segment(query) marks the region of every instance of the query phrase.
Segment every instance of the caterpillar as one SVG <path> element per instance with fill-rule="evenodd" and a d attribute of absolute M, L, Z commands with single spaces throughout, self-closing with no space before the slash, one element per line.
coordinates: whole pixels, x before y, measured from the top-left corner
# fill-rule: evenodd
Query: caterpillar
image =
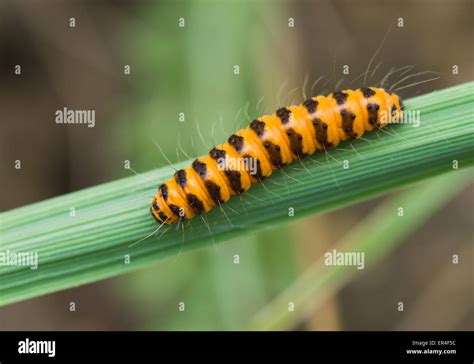
<path fill-rule="evenodd" d="M 336 91 L 326 96 L 319 95 L 306 100 L 299 106 L 280 107 L 275 113 L 258 118 L 250 122 L 249 126 L 231 135 L 226 142 L 213 148 L 209 153 L 194 160 L 190 166 L 176 171 L 173 177 L 159 185 L 157 194 L 152 198 L 150 212 L 159 224 L 173 224 L 179 221 L 190 219 L 226 202 L 234 195 L 238 195 L 249 189 L 251 185 L 271 175 L 273 170 L 279 169 L 292 162 L 321 150 L 337 146 L 340 142 L 361 138 L 365 133 L 402 119 L 402 100 L 397 94 L 388 92 L 381 88 L 365 87 L 361 89 Z"/>

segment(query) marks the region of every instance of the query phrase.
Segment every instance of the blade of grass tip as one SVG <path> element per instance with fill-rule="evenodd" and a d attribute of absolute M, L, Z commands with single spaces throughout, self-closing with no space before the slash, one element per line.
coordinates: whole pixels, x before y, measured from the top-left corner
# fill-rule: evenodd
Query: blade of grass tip
<path fill-rule="evenodd" d="M 473 81 L 406 101 L 407 110 L 420 110 L 421 126 L 417 128 L 406 125 L 394 128 L 392 132 L 383 135 L 367 134 L 367 141 L 353 142 L 358 154 L 349 149 L 330 151 L 332 158 L 325 158 L 324 153 L 315 154 L 311 160 L 305 161 L 306 169 L 301 170 L 288 168 L 285 173 L 275 172 L 271 179 L 271 194 L 259 184 L 255 184 L 249 192 L 226 203 L 227 211 L 234 211 L 229 217 L 238 223 L 232 226 L 218 208 L 207 214 L 208 226 L 198 219 L 191 220 L 185 235 L 183 252 L 248 234 L 263 227 L 282 225 L 310 215 L 331 210 L 382 194 L 428 177 L 453 171 L 454 162 L 462 169 L 474 164 L 474 115 L 472 111 L 474 103 Z M 37 253 L 38 267 L 33 270 L 29 266 L 0 263 L 0 306 L 125 273 L 178 254 L 183 246 L 183 232 L 172 228 L 133 247 L 129 245 L 156 230 L 156 223 L 149 213 L 149 204 L 158 184 L 172 175 L 174 170 L 187 165 L 190 161 L 108 183 L 8 211 L 0 213 L 0 252 L 4 257 L 5 251 Z M 339 161 L 350 161 L 350 168 L 345 170 Z M 290 206 L 294 211 L 294 217 L 288 214 Z M 275 200 L 274 194 L 282 197 Z"/>
<path fill-rule="evenodd" d="M 346 235 L 333 249 L 344 252 L 363 252 L 365 256 L 365 265 L 373 266 L 404 241 L 404 239 L 439 209 L 447 203 L 473 180 L 473 168 L 458 173 L 441 176 L 420 184 L 402 193 L 379 205 L 373 212 Z M 309 306 L 313 309 L 326 298 L 336 292 L 352 279 L 361 273 L 355 266 L 327 266 L 323 256 L 311 266 L 289 287 L 270 303 L 255 315 L 249 326 L 250 330 L 278 330 L 287 329 L 296 324 L 304 317 L 306 310 Z M 400 206 L 404 208 L 404 217 L 397 217 L 397 210 Z M 294 311 L 288 311 L 288 302 L 294 302 Z"/>

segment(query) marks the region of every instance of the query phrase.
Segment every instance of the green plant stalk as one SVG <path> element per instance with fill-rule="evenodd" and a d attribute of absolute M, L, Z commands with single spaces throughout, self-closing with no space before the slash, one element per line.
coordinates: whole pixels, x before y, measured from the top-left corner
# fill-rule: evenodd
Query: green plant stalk
<path fill-rule="evenodd" d="M 363 252 L 365 257 L 365 265 L 368 269 L 386 256 L 402 242 L 411 233 L 419 226 L 423 224 L 435 211 L 443 206 L 472 181 L 472 168 L 466 170 L 444 175 L 418 185 L 392 198 L 378 206 L 375 210 L 347 234 L 340 242 L 330 249 L 340 252 Z M 320 259 L 313 264 L 289 287 L 259 312 L 255 316 L 249 326 L 250 330 L 278 330 L 287 329 L 303 318 L 309 307 L 314 310 L 326 298 L 340 289 L 353 278 L 363 273 L 354 266 L 326 266 L 324 254 Z M 288 302 L 293 302 L 295 306 L 295 311 L 288 311 Z M 397 216 L 399 206 L 404 208 L 404 217 Z"/>
<path fill-rule="evenodd" d="M 385 193 L 403 185 L 435 175 L 452 171 L 453 160 L 457 160 L 460 169 L 473 164 L 474 104 L 474 81 L 405 101 L 407 110 L 421 110 L 421 125 L 418 129 L 408 125 L 395 126 L 391 131 L 369 133 L 366 140 L 357 141 L 352 144 L 341 144 L 339 150 L 331 151 L 329 157 L 322 152 L 289 167 L 283 172 L 277 172 L 262 185 L 257 184 L 240 199 L 235 197 L 225 205 L 227 218 L 217 207 L 203 218 L 195 218 L 187 224 L 184 236 L 180 228 L 164 227 L 157 235 L 135 245 L 130 245 L 153 232 L 157 225 L 149 213 L 149 202 L 159 183 L 174 173 L 173 167 L 166 167 L 137 176 L 126 178 L 5 212 L 0 215 L 0 251 L 33 252 L 38 253 L 39 265 L 36 270 L 18 266 L 0 266 L 0 305 L 6 304 L 95 281 L 127 272 L 183 251 L 217 243 L 231 237 L 242 236 L 265 226 L 287 223 L 306 216 L 330 210 Z M 343 169 L 342 160 L 348 160 L 350 169 Z M 294 217 L 287 216 L 290 206 L 296 212 Z M 177 169 L 190 161 L 172 166 Z M 75 216 L 70 215 L 71 208 L 75 208 Z"/>

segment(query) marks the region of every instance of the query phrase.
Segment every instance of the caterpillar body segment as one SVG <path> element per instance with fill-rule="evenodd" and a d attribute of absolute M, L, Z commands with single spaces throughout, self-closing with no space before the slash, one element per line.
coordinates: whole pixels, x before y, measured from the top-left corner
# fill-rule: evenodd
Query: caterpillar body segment
<path fill-rule="evenodd" d="M 151 203 L 151 213 L 160 224 L 172 224 L 181 220 L 190 219 L 228 201 L 234 195 L 241 194 L 250 188 L 252 184 L 270 176 L 273 170 L 279 169 L 294 161 L 321 150 L 337 146 L 340 142 L 356 139 L 373 130 L 402 120 L 402 106 L 400 97 L 381 88 L 367 87 L 354 90 L 337 91 L 325 96 L 320 95 L 306 100 L 299 106 L 282 107 L 273 114 L 263 116 L 252 121 L 247 128 L 241 130 L 230 136 L 226 142 L 213 148 L 208 154 L 198 158 L 189 166 L 176 172 L 174 176 L 160 185 Z"/>

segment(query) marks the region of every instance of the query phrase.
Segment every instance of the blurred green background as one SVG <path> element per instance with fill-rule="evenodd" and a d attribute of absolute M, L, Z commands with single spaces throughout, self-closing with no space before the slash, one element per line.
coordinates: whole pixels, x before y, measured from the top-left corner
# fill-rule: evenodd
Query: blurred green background
<path fill-rule="evenodd" d="M 373 78 L 374 85 L 391 69 L 414 64 L 416 71 L 436 71 L 442 76 L 439 80 L 404 90 L 401 95 L 408 97 L 473 80 L 472 1 L 227 1 L 47 1 L 0 1 L 0 90 L 2 211 L 129 175 L 132 171 L 124 169 L 124 160 L 130 160 L 132 169 L 138 173 L 199 154 L 261 114 L 273 111 L 280 104 L 303 101 L 302 87 L 307 77 L 307 93 L 318 76 L 326 77 L 314 87 L 314 93 L 332 90 L 343 76 L 343 65 L 350 65 L 341 87 L 359 87 L 349 82 L 363 72 L 391 24 L 395 22 L 374 64 L 382 63 Z M 128 275 L 0 308 L 0 329 L 75 330 L 234 330 L 247 328 L 254 315 L 293 282 L 310 265 L 381 202 L 382 198 L 278 228 L 263 229 L 260 233 L 211 248 L 184 254 Z M 285 329 L 327 330 L 448 329 L 474 329 L 472 293 L 473 195 L 470 189 L 437 212 L 392 254 L 377 265 L 356 275 L 353 280 L 308 311 L 304 319 L 293 320 Z M 96 109 L 96 128 L 55 125 L 54 111 L 65 106 L 71 109 Z M 453 266 L 450 256 L 463 253 L 472 265 Z M 24 164 L 21 172 L 11 172 L 17 158 Z M 395 309 L 400 300 L 408 307 L 403 315 Z M 16 63 L 22 66 L 21 78 L 12 73 Z M 70 17 L 76 18 L 76 28 L 68 27 Z M 76 302 L 76 312 L 69 312 L 69 302 Z M 184 313 L 178 310 L 179 301 L 187 304 Z M 452 65 L 459 65 L 459 74 L 452 75 Z M 404 27 L 396 27 L 397 18 L 403 18 Z M 130 65 L 131 74 L 124 74 L 124 66 Z M 164 157 L 154 141 L 158 142 L 168 158 Z M 233 264 L 237 254 L 241 264 Z"/>

